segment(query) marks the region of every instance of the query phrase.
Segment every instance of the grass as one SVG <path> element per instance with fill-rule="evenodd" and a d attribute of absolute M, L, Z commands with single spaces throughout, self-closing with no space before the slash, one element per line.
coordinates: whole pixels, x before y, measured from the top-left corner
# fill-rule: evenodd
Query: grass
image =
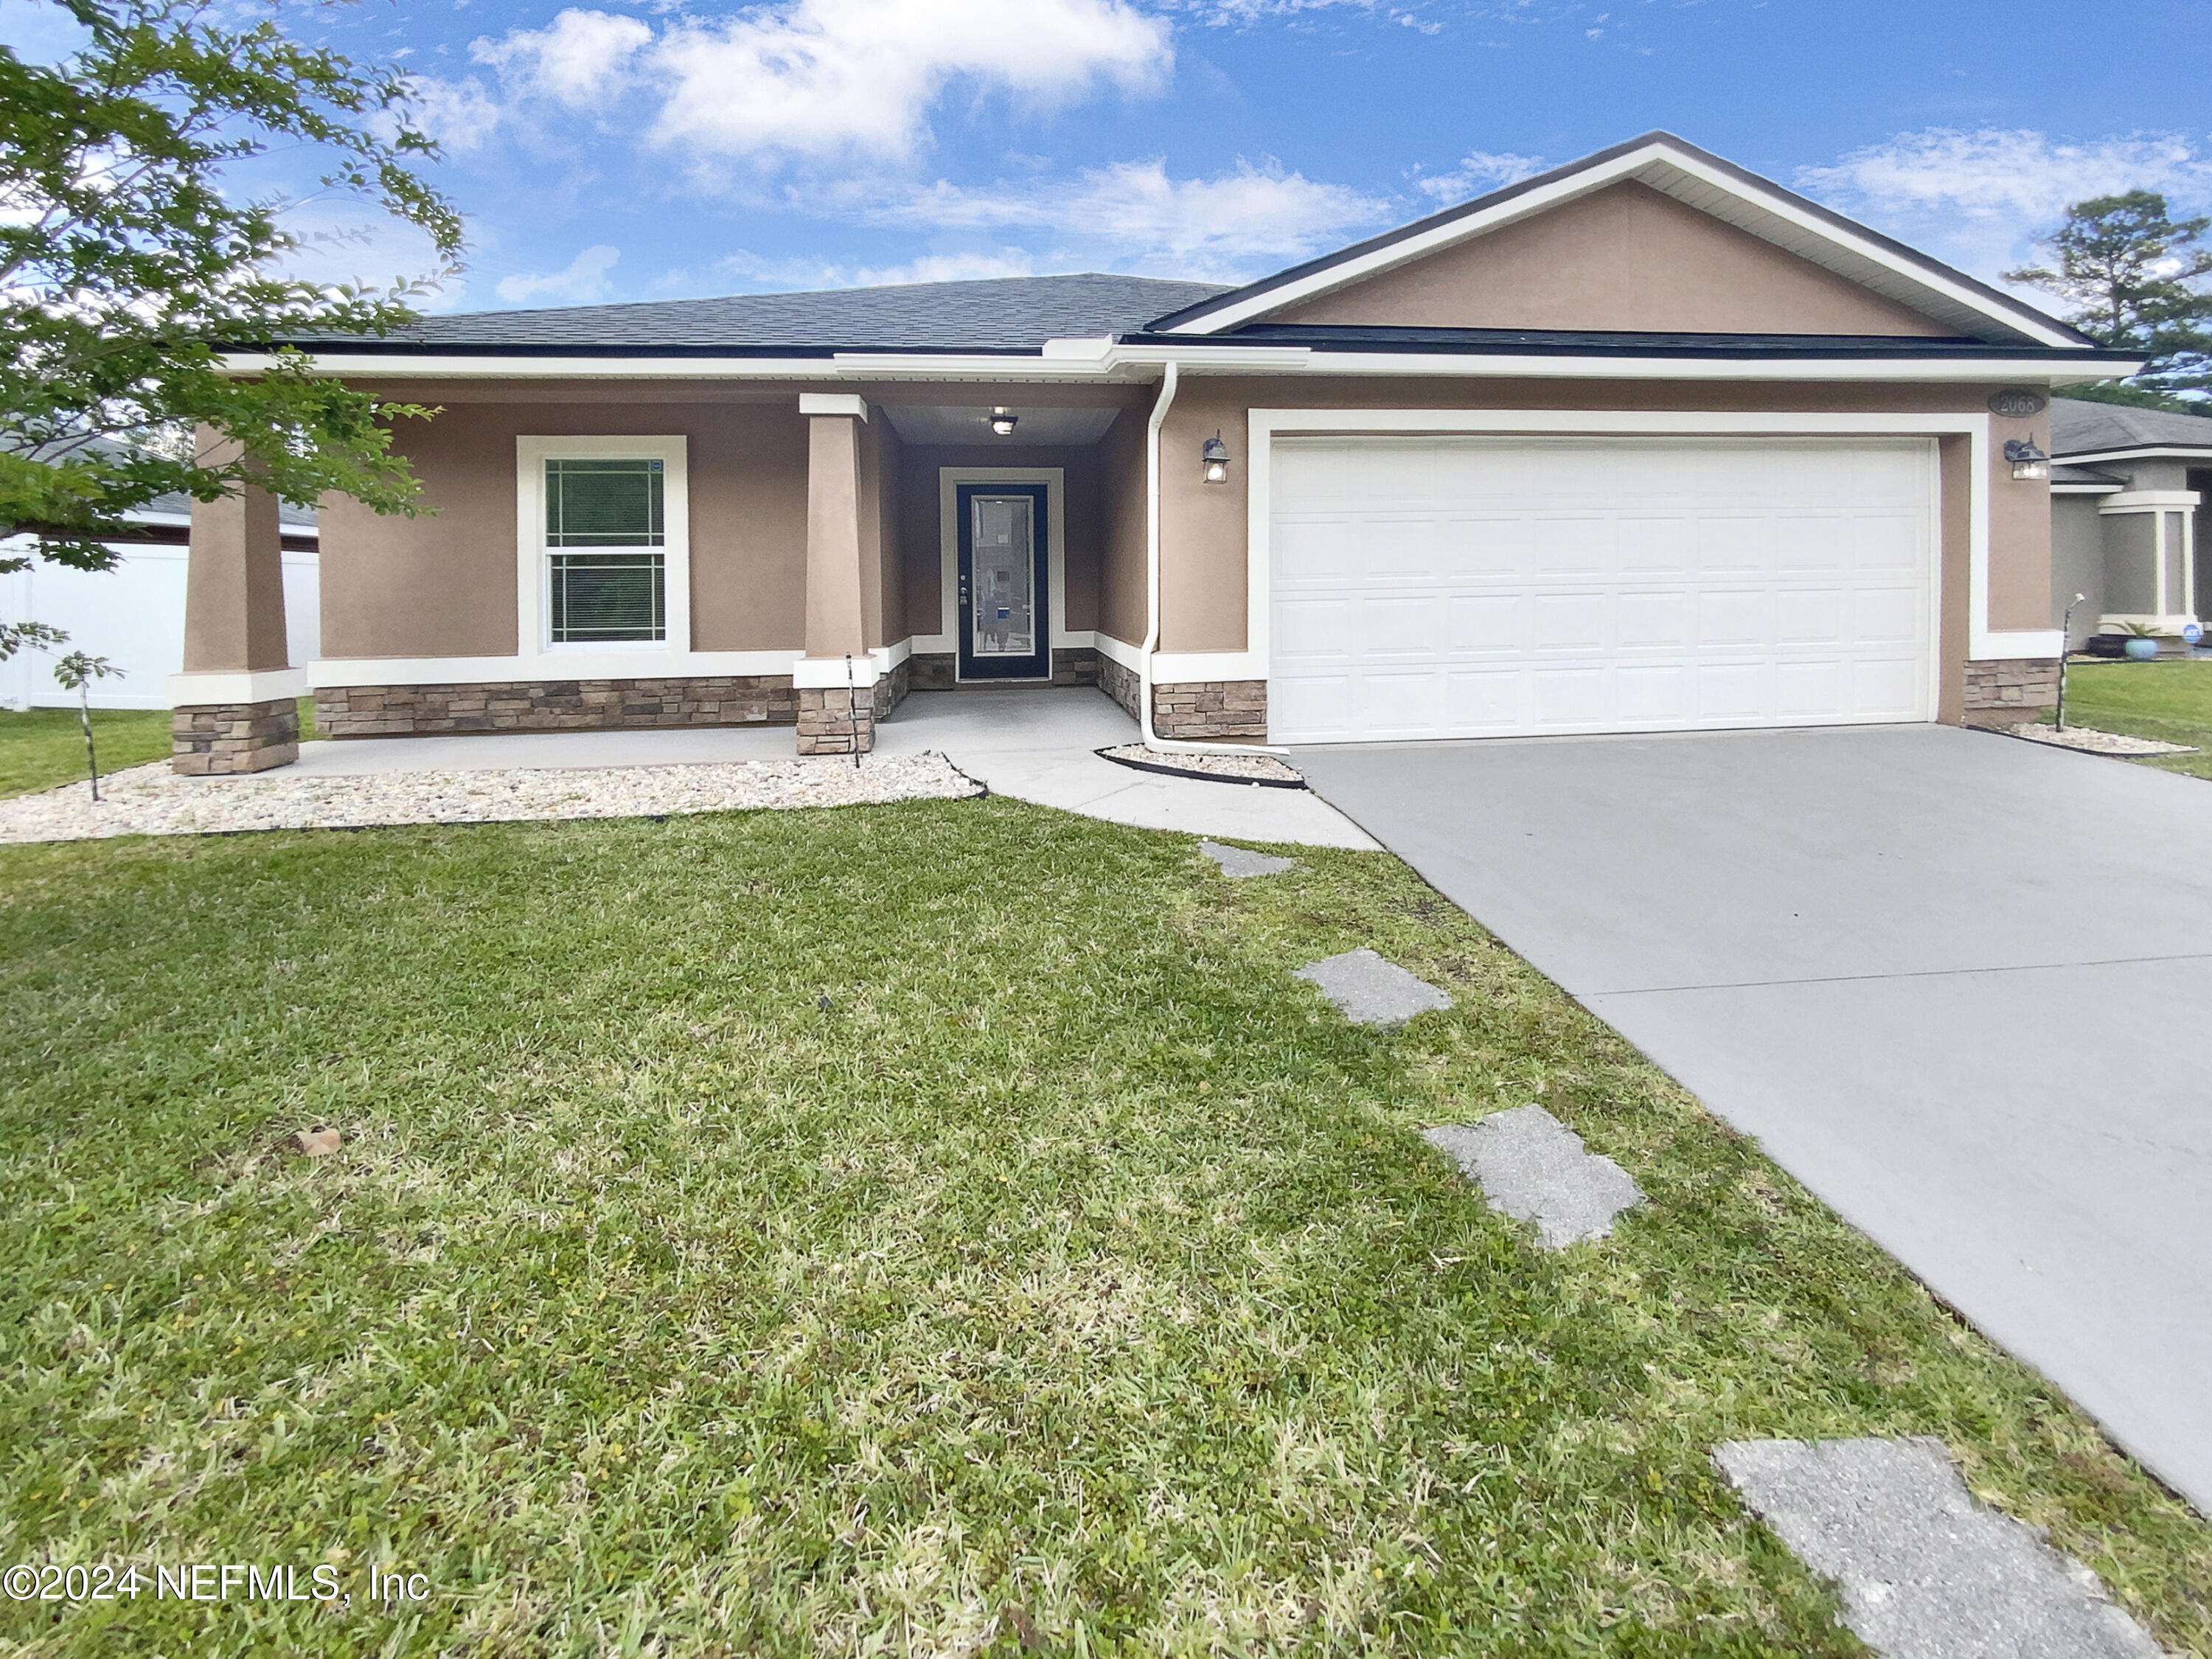
<path fill-rule="evenodd" d="M 1980 1492 L 2087 1563 L 2173 1650 L 2212 1649 L 2212 1530 L 2143 1476 L 2033 1372 L 2005 1358 L 1567 998 L 1384 854 L 1301 850 L 1296 872 L 1231 884 L 1176 837 L 990 799 L 824 811 L 106 842 L 0 849 L 0 1557 L 14 1561 L 328 1565 L 352 1602 L 0 1604 L 0 1652 L 74 1654 L 1272 1654 L 1754 1656 L 1858 1654 L 1832 1595 L 1745 1516 L 1706 1461 L 1714 1441 L 1747 1436 L 1940 1435 Z M 1540 1254 L 1415 1133 L 1534 1098 L 1631 1169 L 1653 1200 L 1603 1243 Z M 1364 942 L 1450 988 L 1456 1006 L 1389 1036 L 1346 1024 L 1290 969 Z M 371 1604 L 368 1569 L 424 1574 L 428 1600 Z M 325 1123 L 347 1140 L 322 1160 L 289 1150 L 293 1131 Z"/>
<path fill-rule="evenodd" d="M 75 708 L 40 708 L 17 712 L 0 711 L 0 798 L 42 791 L 86 780 L 86 758 L 79 714 Z M 168 710 L 94 710 L 92 715 L 95 751 L 101 775 L 167 757 L 172 752 L 171 715 Z M 313 727 L 313 697 L 298 699 L 302 739 L 325 736 Z"/>
<path fill-rule="evenodd" d="M 2212 658 L 2144 662 L 2069 663 L 2067 671 L 2067 718 L 2069 725 L 2189 745 L 2199 752 L 2140 758 L 2136 763 L 2212 779 Z"/>

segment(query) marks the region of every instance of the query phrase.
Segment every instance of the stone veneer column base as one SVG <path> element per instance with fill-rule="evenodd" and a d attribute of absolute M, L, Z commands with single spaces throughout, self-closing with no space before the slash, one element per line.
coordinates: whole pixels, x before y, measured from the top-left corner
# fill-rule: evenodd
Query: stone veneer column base
<path fill-rule="evenodd" d="M 288 697 L 247 703 L 180 707 L 173 711 L 173 770 L 189 775 L 217 775 L 250 774 L 290 764 L 298 759 L 299 728 L 296 700 Z"/>
<path fill-rule="evenodd" d="M 2031 722 L 2056 706 L 2058 665 L 2056 658 L 1970 661 L 1966 664 L 1963 710 L 1966 722 L 1978 724 Z"/>
<path fill-rule="evenodd" d="M 1139 719 L 1140 679 L 1137 672 L 1102 652 L 1099 655 L 1099 686 L 1133 720 Z"/>
<path fill-rule="evenodd" d="M 797 750 L 800 755 L 836 755 L 868 752 L 873 748 L 878 702 L 888 699 L 888 691 L 879 681 L 877 695 L 856 694 L 843 688 L 799 690 Z"/>
<path fill-rule="evenodd" d="M 1261 680 L 1176 684 L 1153 686 L 1153 726 L 1158 735 L 1176 739 L 1264 742 L 1267 735 L 1267 682 Z"/>
<path fill-rule="evenodd" d="M 317 691 L 316 718 L 319 728 L 336 738 L 511 731 L 595 730 L 794 723 L 798 717 L 798 699 L 787 675 L 693 677 L 623 680 L 594 679 L 534 682 L 333 687 Z"/>

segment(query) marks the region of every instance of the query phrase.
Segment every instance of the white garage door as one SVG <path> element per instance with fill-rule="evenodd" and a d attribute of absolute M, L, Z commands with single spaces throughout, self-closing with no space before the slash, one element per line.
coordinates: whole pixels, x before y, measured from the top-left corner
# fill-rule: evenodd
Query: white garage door
<path fill-rule="evenodd" d="M 1270 737 L 1277 742 L 1326 742 L 1923 720 L 1932 718 L 1936 489 L 1933 445 L 1926 441 L 1313 437 L 1277 439 L 1273 450 Z"/>

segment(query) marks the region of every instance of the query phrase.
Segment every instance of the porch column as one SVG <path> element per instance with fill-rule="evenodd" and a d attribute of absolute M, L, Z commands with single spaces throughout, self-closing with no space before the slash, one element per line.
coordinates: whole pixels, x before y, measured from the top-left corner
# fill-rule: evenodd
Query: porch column
<path fill-rule="evenodd" d="M 182 672 L 169 678 L 167 688 L 173 709 L 173 769 L 181 773 L 204 775 L 251 773 L 287 764 L 298 758 L 296 697 L 305 690 L 305 676 L 289 665 L 277 501 L 271 494 L 251 485 L 213 502 L 191 503 Z M 203 453 L 236 453 L 220 434 L 203 427 L 197 436 Z"/>
<path fill-rule="evenodd" d="M 866 648 L 862 592 L 861 527 L 863 523 L 859 424 L 868 417 L 866 401 L 855 394 L 805 393 L 799 400 L 810 428 L 805 655 L 794 666 L 793 682 L 799 701 L 797 749 L 800 754 L 842 754 L 869 751 L 874 742 L 876 661 Z"/>

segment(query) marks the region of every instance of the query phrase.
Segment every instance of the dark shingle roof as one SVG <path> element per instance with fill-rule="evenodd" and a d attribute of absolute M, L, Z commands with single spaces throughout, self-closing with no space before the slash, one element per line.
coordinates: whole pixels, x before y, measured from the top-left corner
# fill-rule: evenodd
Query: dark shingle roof
<path fill-rule="evenodd" d="M 678 349 L 822 353 L 834 350 L 902 349 L 1036 350 L 1048 339 L 1093 337 L 1138 330 L 1152 319 L 1224 291 L 1219 285 L 1104 274 L 1082 274 L 468 313 L 432 317 L 380 340 L 356 341 L 365 348 L 517 350 L 568 348 Z"/>
<path fill-rule="evenodd" d="M 2212 448 L 2212 418 L 2141 407 L 2059 397 L 2051 402 L 2051 447 L 2054 454 L 2093 453 L 2136 448 L 2176 447 Z"/>

